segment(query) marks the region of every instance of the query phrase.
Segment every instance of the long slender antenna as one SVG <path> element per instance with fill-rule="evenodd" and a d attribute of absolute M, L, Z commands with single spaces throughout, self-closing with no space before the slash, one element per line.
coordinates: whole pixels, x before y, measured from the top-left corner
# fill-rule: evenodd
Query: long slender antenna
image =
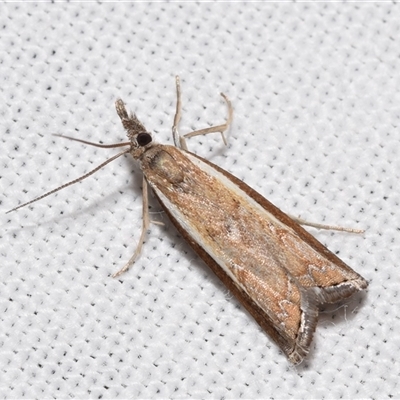
<path fill-rule="evenodd" d="M 123 155 L 129 153 L 130 149 L 127 149 L 123 151 L 108 159 L 104 162 L 89 172 L 80 177 L 62 185 L 32 200 L 10 210 L 5 213 L 7 214 L 11 212 L 15 211 L 21 208 L 38 201 L 63 189 L 69 186 L 79 182 L 85 179 L 93 174 L 102 168 L 106 165 Z M 81 140 L 71 139 L 74 140 L 79 141 Z M 129 144 L 131 143 L 126 143 Z"/>
<path fill-rule="evenodd" d="M 126 146 L 132 144 L 129 142 L 125 142 L 114 144 L 110 144 L 108 145 L 91 142 L 80 139 L 78 139 L 73 137 L 57 134 L 53 134 L 53 136 L 59 137 L 89 145 L 96 147 L 105 148 L 113 148 Z"/>

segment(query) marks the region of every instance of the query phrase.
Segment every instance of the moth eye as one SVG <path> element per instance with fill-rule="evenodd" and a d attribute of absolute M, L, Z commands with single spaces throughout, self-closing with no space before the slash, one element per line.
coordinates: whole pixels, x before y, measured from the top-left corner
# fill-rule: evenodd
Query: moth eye
<path fill-rule="evenodd" d="M 146 133 L 141 133 L 137 135 L 136 140 L 139 146 L 145 146 L 151 142 L 152 140 L 152 138 L 150 134 Z"/>

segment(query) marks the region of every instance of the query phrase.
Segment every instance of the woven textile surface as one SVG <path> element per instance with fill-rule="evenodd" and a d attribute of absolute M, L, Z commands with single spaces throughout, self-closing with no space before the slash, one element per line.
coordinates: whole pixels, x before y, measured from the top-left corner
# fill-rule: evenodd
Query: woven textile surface
<path fill-rule="evenodd" d="M 400 240 L 399 217 L 400 189 L 400 6 L 389 3 L 150 2 L 112 3 L 26 3 L 1 3 L 0 8 L 0 183 L 1 191 L 0 266 L 0 398 L 127 398 L 154 399 L 169 398 L 324 399 L 399 398 L 400 301 L 399 290 Z M 151 225 L 139 259 L 128 272 L 116 279 L 111 277 L 131 257 L 139 238 L 142 221 L 141 170 L 131 157 L 121 157 L 91 177 L 21 210 L 5 215 L 6 211 L 86 173 L 116 153 L 119 149 L 99 149 L 52 136 L 59 133 L 94 142 L 113 143 L 127 140 L 113 103 L 121 97 L 159 142 L 172 144 L 171 128 L 176 104 L 175 75 L 181 77 L 183 110 L 180 131 L 184 133 L 224 122 L 227 110 L 219 92 L 227 94 L 235 109 L 226 147 L 218 134 L 189 139 L 189 149 L 234 174 L 286 212 L 309 221 L 365 229 L 363 235 L 306 228 L 369 282 L 369 289 L 342 303 L 323 308 L 308 359 L 295 369 L 252 318 L 178 234 L 154 198 L 150 195 L 150 218 L 165 225 Z"/>

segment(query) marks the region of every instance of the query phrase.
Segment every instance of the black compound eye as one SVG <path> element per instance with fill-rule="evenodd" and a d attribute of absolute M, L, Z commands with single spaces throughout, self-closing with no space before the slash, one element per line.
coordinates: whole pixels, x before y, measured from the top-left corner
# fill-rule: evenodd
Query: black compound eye
<path fill-rule="evenodd" d="M 136 138 L 136 140 L 139 146 L 145 146 L 151 142 L 152 140 L 152 138 L 150 134 L 148 133 L 139 133 Z"/>

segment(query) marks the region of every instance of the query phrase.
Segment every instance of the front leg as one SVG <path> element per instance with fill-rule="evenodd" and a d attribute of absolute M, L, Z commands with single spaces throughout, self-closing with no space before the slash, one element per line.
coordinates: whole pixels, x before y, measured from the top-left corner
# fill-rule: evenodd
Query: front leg
<path fill-rule="evenodd" d="M 227 103 L 228 109 L 228 115 L 227 119 L 224 124 L 214 126 L 194 131 L 186 134 L 182 136 L 179 133 L 178 127 L 181 119 L 181 93 L 180 80 L 178 76 L 176 78 L 176 86 L 177 98 L 176 111 L 173 124 L 172 131 L 175 146 L 184 150 L 188 150 L 186 142 L 186 139 L 192 137 L 200 135 L 204 135 L 216 132 L 220 132 L 224 143 L 226 146 L 227 142 L 224 133 L 229 127 L 232 121 L 233 115 L 233 110 L 232 105 L 230 101 L 225 94 L 221 93 L 221 95 Z"/>

